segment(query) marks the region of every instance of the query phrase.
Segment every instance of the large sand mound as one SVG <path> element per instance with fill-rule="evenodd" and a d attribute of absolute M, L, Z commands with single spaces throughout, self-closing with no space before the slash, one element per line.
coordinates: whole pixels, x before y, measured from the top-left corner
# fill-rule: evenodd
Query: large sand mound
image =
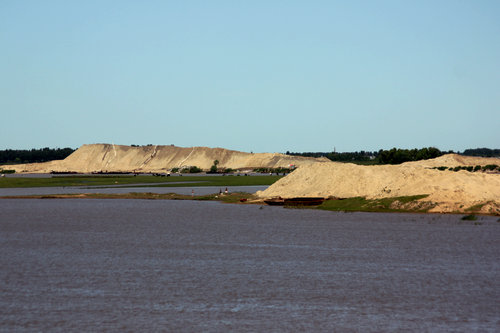
<path fill-rule="evenodd" d="M 363 166 L 346 163 L 325 163 L 312 165 L 306 168 L 300 168 L 277 182 L 264 191 L 256 193 L 260 198 L 267 198 L 280 196 L 284 198 L 291 197 L 331 197 L 347 198 L 354 197 L 365 197 L 369 199 L 404 196 L 421 195 L 425 194 L 430 196 L 420 200 L 437 204 L 431 211 L 438 212 L 445 212 L 464 211 L 471 206 L 483 204 L 483 213 L 500 214 L 500 175 L 477 172 L 473 173 L 466 171 L 441 171 L 430 168 L 436 166 L 481 165 L 494 164 L 500 165 L 500 160 L 492 158 L 471 158 L 450 154 L 431 160 L 407 163 L 399 165 Z"/>
<path fill-rule="evenodd" d="M 324 157 L 320 159 L 292 156 L 276 153 L 247 153 L 219 148 L 193 147 L 186 148 L 173 146 L 146 146 L 136 147 L 107 144 L 84 145 L 64 160 L 44 163 L 37 163 L 17 165 L 10 165 L 5 169 L 13 169 L 17 172 L 38 173 L 48 173 L 52 171 L 61 172 L 78 172 L 82 173 L 99 172 L 165 172 L 173 168 L 179 168 L 195 166 L 208 171 L 216 159 L 219 161 L 218 168 L 225 168 L 239 169 L 287 167 L 291 165 L 304 166 L 319 162 L 325 162 L 330 161 Z"/>

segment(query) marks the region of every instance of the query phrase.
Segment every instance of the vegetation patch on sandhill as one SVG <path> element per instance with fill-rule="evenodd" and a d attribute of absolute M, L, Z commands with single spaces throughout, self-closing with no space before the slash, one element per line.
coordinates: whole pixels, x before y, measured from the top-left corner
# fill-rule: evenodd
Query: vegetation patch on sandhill
<path fill-rule="evenodd" d="M 429 202 L 418 201 L 428 196 L 426 195 L 417 195 L 415 196 L 410 196 L 374 199 L 367 199 L 363 197 L 357 197 L 333 200 L 326 200 L 322 205 L 318 206 L 318 209 L 334 211 L 353 211 L 376 212 L 427 212 L 436 205 Z"/>
<path fill-rule="evenodd" d="M 471 166 L 472 165 L 466 166 L 461 166 L 449 167 L 445 166 L 433 167 L 433 169 L 436 169 L 442 171 L 453 171 L 455 172 L 463 170 L 470 172 L 500 172 L 500 166 L 495 164 L 489 164 L 487 165 L 482 165 L 484 166 L 479 165 Z"/>

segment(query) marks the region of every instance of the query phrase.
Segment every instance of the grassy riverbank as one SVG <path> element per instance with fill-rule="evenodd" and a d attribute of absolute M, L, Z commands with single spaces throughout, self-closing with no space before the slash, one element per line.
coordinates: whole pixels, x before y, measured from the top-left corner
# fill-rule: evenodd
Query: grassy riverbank
<path fill-rule="evenodd" d="M 207 201 L 218 201 L 228 203 L 253 203 L 265 205 L 264 202 L 256 198 L 254 194 L 239 192 L 224 194 L 188 195 L 173 193 L 132 192 L 128 193 L 98 193 L 39 195 L 5 196 L 0 198 L 33 199 L 135 199 L 158 200 L 184 200 Z M 414 197 L 404 197 L 372 200 L 368 200 L 364 198 L 350 198 L 339 200 L 327 200 L 319 206 L 285 206 L 289 208 L 316 209 L 335 211 L 353 211 L 376 212 L 393 212 L 412 211 L 396 205 L 394 203 L 407 204 L 426 196 L 416 196 Z M 425 212 L 425 210 L 417 210 L 420 212 Z"/>
<path fill-rule="evenodd" d="M 148 187 L 154 186 L 165 187 L 182 187 L 217 186 L 221 187 L 234 186 L 247 186 L 268 185 L 272 184 L 283 176 L 276 176 L 262 175 L 254 176 L 235 176 L 231 175 L 223 176 L 179 176 L 165 177 L 143 176 L 128 176 L 115 175 L 111 176 L 57 176 L 48 178 L 28 177 L 6 177 L 0 178 L 0 188 L 16 188 L 39 187 L 57 187 L 80 186 L 100 186 L 104 187 L 109 186 L 142 186 L 138 184 L 147 184 Z"/>
<path fill-rule="evenodd" d="M 417 213 L 427 213 L 434 207 L 434 203 L 419 200 L 428 196 L 419 194 L 418 196 L 410 196 L 379 199 L 368 199 L 360 197 L 341 199 L 335 199 L 325 200 L 320 206 L 288 206 L 284 208 L 303 209 L 316 209 L 340 212 L 371 212 L 390 213 L 394 212 Z M 113 194 L 101 193 L 69 194 L 41 195 L 3 196 L 0 199 L 131 199 L 154 200 L 183 200 L 206 201 L 214 201 L 226 203 L 249 204 L 255 204 L 266 205 L 263 201 L 251 193 L 239 192 L 226 194 L 188 195 L 173 193 L 131 192 L 129 193 L 117 193 Z M 473 214 L 484 215 L 480 210 L 481 205 L 470 207 L 465 211 L 472 216 L 476 216 Z M 458 215 L 462 212 L 454 212 Z"/>
<path fill-rule="evenodd" d="M 372 212 L 426 212 L 434 206 L 431 204 L 421 202 L 417 200 L 427 197 L 427 195 L 419 195 L 415 196 L 396 197 L 379 199 L 368 199 L 361 197 L 348 198 L 340 200 L 326 200 L 322 205 L 318 206 L 319 209 L 333 211 L 342 211 L 351 212 L 355 211 Z"/>
<path fill-rule="evenodd" d="M 228 203 L 249 204 L 258 204 L 265 205 L 262 199 L 257 198 L 253 193 L 238 192 L 226 194 L 188 195 L 173 193 L 130 192 L 128 193 L 88 193 L 28 195 L 14 196 L 2 196 L 0 199 L 132 199 L 155 200 L 180 200 L 213 201 Z M 376 212 L 387 213 L 391 212 L 428 213 L 436 204 L 425 200 L 419 201 L 428 195 L 396 197 L 379 199 L 367 199 L 363 197 L 359 197 L 340 199 L 332 199 L 326 200 L 319 206 L 288 206 L 285 208 L 316 209 L 341 212 Z M 193 177 L 185 177 L 185 181 L 202 178 L 204 183 L 197 183 L 179 184 L 171 181 L 167 184 L 152 184 L 148 187 L 163 186 L 217 186 L 221 187 L 228 186 L 257 185 L 266 185 L 266 180 L 272 181 L 275 176 L 229 177 Z M 486 214 L 480 210 L 483 205 L 475 205 L 464 210 L 470 214 Z M 51 181 L 45 184 L 53 184 L 58 182 Z M 226 182 L 229 178 L 234 182 Z M 457 214 L 464 213 L 457 210 Z M 78 185 L 84 185 L 81 183 L 74 183 Z M 220 180 L 225 180 L 224 184 Z M 113 179 L 118 177 L 110 177 Z"/>
<path fill-rule="evenodd" d="M 207 201 L 218 201 L 226 203 L 252 203 L 265 205 L 263 201 L 256 198 L 254 194 L 239 192 L 226 194 L 188 195 L 173 193 L 132 192 L 128 193 L 100 193 L 70 194 L 40 195 L 6 196 L 0 198 L 33 199 L 136 199 L 159 200 L 184 200 Z M 300 206 L 286 207 L 289 208 L 318 209 L 322 210 L 352 212 L 356 211 L 367 212 L 427 212 L 432 206 L 420 203 L 417 200 L 426 196 L 399 197 L 395 198 L 375 199 L 371 200 L 359 197 L 339 200 L 327 200 L 322 204 L 318 206 Z"/>

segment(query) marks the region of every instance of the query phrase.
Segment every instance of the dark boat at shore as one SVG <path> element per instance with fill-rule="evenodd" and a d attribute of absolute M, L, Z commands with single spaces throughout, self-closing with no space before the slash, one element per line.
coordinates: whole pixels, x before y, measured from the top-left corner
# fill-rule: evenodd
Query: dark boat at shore
<path fill-rule="evenodd" d="M 264 200 L 264 201 L 266 204 L 276 206 L 280 206 L 284 205 L 284 199 L 280 197 L 276 198 L 275 198 Z"/>
<path fill-rule="evenodd" d="M 320 205 L 326 200 L 322 197 L 304 197 L 286 198 L 284 199 L 280 197 L 276 197 L 278 198 L 273 198 L 265 200 L 264 201 L 266 204 L 276 206 L 315 206 Z"/>
<path fill-rule="evenodd" d="M 321 197 L 298 197 L 294 198 L 290 198 L 284 199 L 284 205 L 287 206 L 315 206 L 320 205 L 324 202 L 325 198 Z"/>

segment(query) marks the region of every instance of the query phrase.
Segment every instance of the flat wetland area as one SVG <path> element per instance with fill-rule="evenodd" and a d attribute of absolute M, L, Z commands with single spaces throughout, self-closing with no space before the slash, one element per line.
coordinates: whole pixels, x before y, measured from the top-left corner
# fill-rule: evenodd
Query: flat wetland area
<path fill-rule="evenodd" d="M 238 175 L 196 176 L 188 175 L 182 176 L 160 177 L 145 175 L 134 176 L 130 175 L 79 175 L 71 176 L 55 176 L 49 177 L 45 176 L 35 177 L 27 177 L 9 176 L 0 178 L 0 188 L 19 188 L 42 187 L 97 186 L 107 187 L 108 186 L 142 186 L 146 184 L 151 187 L 154 186 L 168 187 L 197 186 L 242 186 L 265 185 L 271 185 L 283 176 L 269 175 L 236 176 Z"/>

